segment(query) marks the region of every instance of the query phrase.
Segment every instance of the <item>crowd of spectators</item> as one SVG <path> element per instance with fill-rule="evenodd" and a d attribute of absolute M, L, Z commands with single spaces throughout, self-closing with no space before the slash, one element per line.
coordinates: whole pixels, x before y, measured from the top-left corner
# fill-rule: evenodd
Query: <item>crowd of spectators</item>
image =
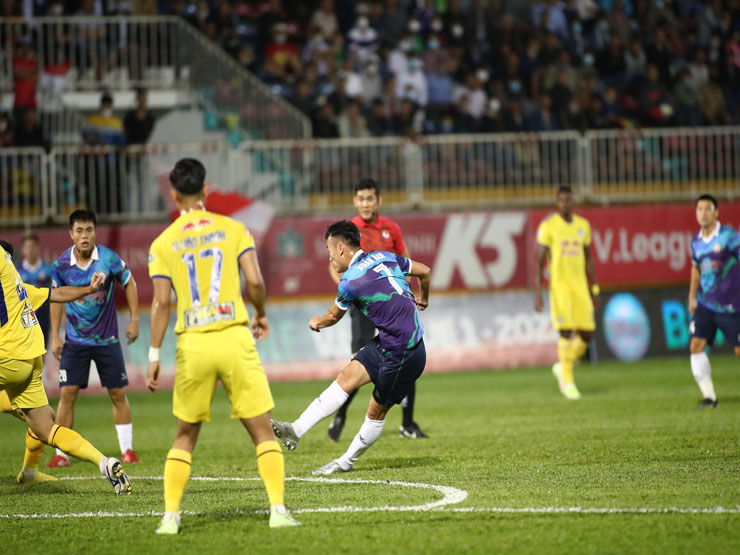
<path fill-rule="evenodd" d="M 0 15 L 13 9 L 44 15 L 50 7 L 71 15 L 84 8 L 93 13 L 156 13 L 177 15 L 186 19 L 311 119 L 316 137 L 352 137 L 483 132 L 504 132 L 740 124 L 740 0 L 307 0 L 159 1 L 53 0 L 0 0 Z"/>

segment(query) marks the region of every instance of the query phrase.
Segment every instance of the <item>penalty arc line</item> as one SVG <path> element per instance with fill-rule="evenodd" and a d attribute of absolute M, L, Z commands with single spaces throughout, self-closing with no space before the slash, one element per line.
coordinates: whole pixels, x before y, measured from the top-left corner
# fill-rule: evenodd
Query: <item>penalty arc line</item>
<path fill-rule="evenodd" d="M 465 500 L 468 495 L 467 491 L 449 486 L 398 481 L 331 478 L 315 477 L 286 477 L 286 481 L 298 481 L 343 484 L 365 484 L 399 486 L 433 490 L 443 494 L 443 499 L 421 505 L 403 506 L 359 507 L 349 506 L 308 508 L 291 510 L 295 514 L 353 512 L 378 512 L 383 511 L 406 512 L 424 512 L 428 511 L 464 513 L 533 514 L 740 514 L 740 506 L 730 507 L 671 507 L 661 508 L 639 507 L 628 508 L 610 507 L 450 507 Z M 162 512 L 155 511 L 139 512 L 113 512 L 99 511 L 61 514 L 51 513 L 17 514 L 0 514 L 0 519 L 82 518 L 97 517 L 131 517 L 162 516 Z M 182 511 L 187 515 L 221 514 L 226 515 L 267 514 L 266 510 L 233 509 L 222 511 Z M 259 481 L 258 477 L 190 477 L 194 481 Z M 132 477 L 139 480 L 162 480 L 163 476 Z M 88 480 L 93 478 L 87 477 L 63 477 L 59 480 Z"/>

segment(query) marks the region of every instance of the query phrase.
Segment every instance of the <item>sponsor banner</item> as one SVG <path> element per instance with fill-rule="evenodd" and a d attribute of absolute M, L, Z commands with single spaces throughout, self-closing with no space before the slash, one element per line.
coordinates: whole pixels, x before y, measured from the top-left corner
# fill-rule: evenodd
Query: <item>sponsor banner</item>
<path fill-rule="evenodd" d="M 691 256 L 690 245 L 692 236 L 699 232 L 693 203 L 676 204 L 583 208 L 577 208 L 575 212 L 589 220 L 592 230 L 592 252 L 596 265 L 597 280 L 602 284 L 629 284 L 688 283 L 690 275 Z M 740 202 L 722 202 L 719 207 L 720 221 L 737 229 L 740 225 Z M 531 233 L 530 237 L 532 253 L 535 249 L 535 235 L 539 223 L 553 211 L 535 210 L 530 213 Z"/>
<path fill-rule="evenodd" d="M 466 212 L 390 216 L 400 225 L 411 257 L 433 267 L 432 286 L 433 290 L 486 290 L 510 287 L 524 287 L 527 282 L 528 269 L 525 256 L 527 212 Z M 269 294 L 274 295 L 311 294 L 332 294 L 336 288 L 328 273 L 329 260 L 324 238 L 326 228 L 339 218 L 335 216 L 304 218 L 298 217 L 274 219 L 265 246 L 265 256 L 261 260 Z"/>
<path fill-rule="evenodd" d="M 685 355 L 688 361 L 690 334 L 689 329 L 691 318 L 687 304 L 688 288 L 672 288 L 670 289 L 614 292 L 602 295 L 601 302 L 602 307 L 597 317 L 596 345 L 598 356 L 602 358 L 614 358 L 627 362 L 636 361 L 648 356 Z M 712 351 L 725 352 L 732 352 L 732 349 L 719 331 Z"/>
<path fill-rule="evenodd" d="M 427 351 L 427 372 L 443 372 L 482 369 L 497 369 L 549 364 L 555 362 L 557 337 L 550 324 L 549 312 L 534 313 L 531 293 L 515 291 L 492 294 L 476 294 L 432 296 L 430 308 L 420 314 L 424 326 Z M 280 303 L 271 305 L 268 313 L 271 325 L 270 337 L 258 344 L 259 352 L 270 381 L 318 379 L 331 379 L 350 361 L 351 325 L 348 315 L 335 326 L 315 333 L 307 326 L 311 317 L 324 313 L 332 300 L 321 301 Z M 132 390 L 144 390 L 150 327 L 149 312 L 140 314 L 140 337 L 133 345 L 122 345 Z M 175 317 L 173 313 L 161 352 L 163 387 L 171 387 L 174 380 L 175 351 L 176 337 L 173 332 Z M 58 362 L 47 353 L 45 363 L 45 382 L 50 395 L 58 395 Z M 94 368 L 90 377 L 90 392 L 100 392 L 99 380 Z M 118 315 L 120 332 L 128 323 L 128 312 L 122 311 Z"/>

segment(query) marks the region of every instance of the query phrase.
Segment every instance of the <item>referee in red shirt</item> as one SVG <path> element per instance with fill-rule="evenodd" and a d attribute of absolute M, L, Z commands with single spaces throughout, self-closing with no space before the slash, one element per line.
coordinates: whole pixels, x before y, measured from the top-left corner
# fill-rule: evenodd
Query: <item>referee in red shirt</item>
<path fill-rule="evenodd" d="M 361 247 L 364 252 L 385 251 L 409 258 L 409 254 L 403 239 L 400 228 L 395 222 L 379 215 L 378 210 L 382 203 L 382 199 L 377 182 L 369 178 L 363 178 L 355 186 L 355 194 L 353 202 L 359 213 L 352 221 L 359 229 L 361 234 Z M 376 329 L 372 322 L 358 309 L 353 304 L 349 310 L 352 326 L 352 353 L 356 353 L 376 335 Z M 415 393 L 415 383 L 402 403 L 403 421 L 399 431 L 402 437 L 416 439 L 427 437 L 413 420 Z M 356 394 L 357 390 L 351 393 L 343 406 L 339 409 L 328 430 L 329 439 L 338 441 L 345 424 L 347 408 Z M 330 263 L 329 271 L 335 282 L 339 285 L 340 277 Z"/>

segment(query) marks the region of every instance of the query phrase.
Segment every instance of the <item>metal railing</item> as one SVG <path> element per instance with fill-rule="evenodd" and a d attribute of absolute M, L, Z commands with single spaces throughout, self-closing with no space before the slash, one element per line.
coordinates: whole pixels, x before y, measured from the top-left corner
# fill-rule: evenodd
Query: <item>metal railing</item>
<path fill-rule="evenodd" d="M 740 127 L 589 132 L 583 136 L 572 132 L 505 135 L 454 135 L 426 138 L 416 142 L 398 137 L 337 140 L 249 141 L 234 149 L 225 142 L 156 144 L 128 148 L 96 147 L 53 148 L 48 154 L 40 149 L 0 149 L 0 213 L 5 223 L 63 222 L 69 211 L 88 205 L 100 213 L 103 221 L 135 221 L 163 218 L 168 210 L 168 173 L 178 159 L 188 156 L 198 157 L 206 164 L 208 182 L 223 189 L 234 190 L 267 202 L 282 212 L 345 210 L 357 181 L 363 177 L 375 177 L 394 210 L 551 205 L 555 188 L 562 184 L 572 185 L 581 201 L 599 203 L 686 199 L 707 191 L 723 198 L 740 198 Z"/>
<path fill-rule="evenodd" d="M 14 84 L 12 59 L 20 36 L 33 39 L 29 50 L 37 58 L 41 77 L 37 87 L 44 98 L 40 110 L 61 109 L 63 92 L 73 90 L 127 89 L 142 86 L 148 88 L 189 90 L 195 93 L 202 104 L 216 112 L 222 125 L 250 138 L 263 139 L 307 138 L 311 136 L 311 121 L 292 105 L 270 91 L 269 87 L 240 65 L 215 44 L 181 18 L 170 16 L 73 17 L 0 18 L 0 92 L 12 92 Z"/>

